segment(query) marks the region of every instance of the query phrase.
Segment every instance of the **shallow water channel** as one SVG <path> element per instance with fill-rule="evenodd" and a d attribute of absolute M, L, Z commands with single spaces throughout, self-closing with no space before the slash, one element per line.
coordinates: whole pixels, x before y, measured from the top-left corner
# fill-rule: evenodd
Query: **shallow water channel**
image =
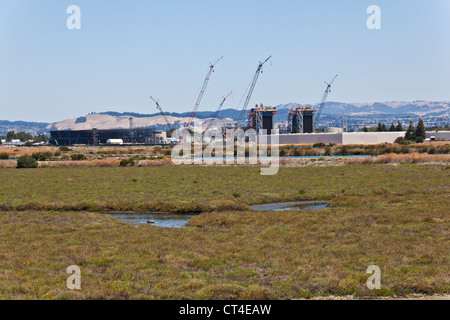
<path fill-rule="evenodd" d="M 110 216 L 122 222 L 138 225 L 145 224 L 168 228 L 179 228 L 184 227 L 187 223 L 194 215 L 168 214 L 148 213 L 150 214 L 136 214 L 115 213 L 110 215 Z M 327 208 L 327 202 L 295 202 L 293 203 L 276 203 L 251 206 L 251 210 L 266 211 L 274 211 L 297 210 L 301 210 L 322 209 Z"/>
<path fill-rule="evenodd" d="M 169 214 L 158 214 L 152 213 L 150 214 L 109 214 L 114 218 L 122 222 L 139 225 L 140 224 L 147 224 L 161 227 L 170 228 L 179 228 L 184 227 L 187 223 L 194 215 Z"/>

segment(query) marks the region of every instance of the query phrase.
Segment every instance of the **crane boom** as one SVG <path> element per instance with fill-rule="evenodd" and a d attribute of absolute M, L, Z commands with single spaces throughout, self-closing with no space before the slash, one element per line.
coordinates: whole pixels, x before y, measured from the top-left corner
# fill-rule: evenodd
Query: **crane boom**
<path fill-rule="evenodd" d="M 195 105 L 190 117 L 188 125 L 188 129 L 190 129 L 191 125 L 192 122 L 196 114 L 198 108 L 203 96 L 210 78 L 215 66 L 219 61 L 223 59 L 223 57 L 222 55 L 214 64 L 210 63 L 209 71 L 204 81 L 202 88 L 198 97 Z"/>
<path fill-rule="evenodd" d="M 258 66 L 257 70 L 253 78 L 249 91 L 243 106 L 239 117 L 238 124 L 242 121 L 243 118 L 248 105 L 252 95 L 258 79 L 261 72 L 264 64 L 272 57 L 270 55 L 264 62 L 260 62 Z"/>
<path fill-rule="evenodd" d="M 227 99 L 232 93 L 232 90 L 229 94 L 223 97 L 223 100 L 216 111 L 211 119 L 208 124 L 204 132 L 205 132 L 211 127 L 212 123 L 218 116 L 218 115 L 222 108 L 224 104 Z"/>
<path fill-rule="evenodd" d="M 151 96 L 150 97 L 156 104 L 157 109 L 159 110 L 164 119 L 164 120 L 169 127 L 170 127 L 170 124 L 163 110 L 159 104 L 159 99 L 158 101 L 156 100 Z"/>
<path fill-rule="evenodd" d="M 331 91 L 331 86 L 337 77 L 339 75 L 335 75 L 335 76 L 330 83 L 325 82 L 327 85 L 326 89 L 323 95 L 321 102 L 318 107 L 318 110 L 315 116 L 314 124 L 314 128 L 315 128 L 317 124 L 323 109 L 325 103 L 327 99 L 328 95 Z"/>

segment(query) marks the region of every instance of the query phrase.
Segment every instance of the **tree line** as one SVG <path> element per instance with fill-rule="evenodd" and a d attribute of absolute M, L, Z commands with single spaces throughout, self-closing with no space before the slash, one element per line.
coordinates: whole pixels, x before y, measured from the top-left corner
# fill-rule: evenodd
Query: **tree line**
<path fill-rule="evenodd" d="M 41 134 L 34 136 L 31 134 L 27 132 L 23 131 L 15 133 L 15 131 L 8 131 L 6 137 L 6 142 L 10 142 L 13 140 L 20 140 L 21 142 L 25 142 L 32 141 L 32 143 L 36 143 L 45 141 L 49 140 L 47 136 L 43 134 Z"/>
<path fill-rule="evenodd" d="M 407 130 L 405 136 L 404 140 L 414 142 L 420 143 L 425 141 L 426 135 L 426 129 L 423 120 L 420 118 L 416 128 L 411 120 Z M 400 132 L 405 131 L 400 121 L 396 126 L 393 122 L 388 130 L 386 124 L 379 122 L 377 127 L 367 128 L 365 125 L 361 131 L 366 132 Z"/>
<path fill-rule="evenodd" d="M 363 127 L 361 131 L 364 132 L 400 132 L 405 131 L 401 123 L 399 121 L 397 125 L 396 126 L 393 122 L 388 130 L 386 124 L 379 122 L 377 127 L 372 127 L 368 128 L 365 126 Z"/>

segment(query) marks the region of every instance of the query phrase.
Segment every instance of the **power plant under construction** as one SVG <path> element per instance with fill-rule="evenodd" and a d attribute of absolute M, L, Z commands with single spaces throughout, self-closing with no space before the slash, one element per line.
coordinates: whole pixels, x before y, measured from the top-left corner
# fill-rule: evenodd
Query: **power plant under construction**
<path fill-rule="evenodd" d="M 258 135 L 270 135 L 276 132 L 287 143 L 312 143 L 326 141 L 332 143 L 336 140 L 329 135 L 341 135 L 343 131 L 331 133 L 316 133 L 318 123 L 332 85 L 336 79 L 337 75 L 327 84 L 324 93 L 320 102 L 316 108 L 306 105 L 290 109 L 288 113 L 287 125 L 280 130 L 275 131 L 274 124 L 274 115 L 278 113 L 275 107 L 261 105 L 256 105 L 247 112 L 247 108 L 250 102 L 259 77 L 263 72 L 263 66 L 272 58 L 270 57 L 259 63 L 248 90 L 244 96 L 245 100 L 242 106 L 237 108 L 239 115 L 238 120 L 214 128 L 222 131 L 224 139 L 226 139 L 226 131 L 241 129 L 245 131 L 249 129 L 255 130 Z M 170 140 L 162 130 L 156 130 L 150 127 L 134 128 L 133 116 L 129 118 L 130 124 L 128 129 L 117 129 L 99 130 L 94 128 L 87 130 L 59 130 L 51 131 L 50 143 L 57 145 L 68 145 L 81 144 L 90 145 L 113 144 L 166 144 L 179 142 L 174 139 Z M 191 128 L 196 118 L 196 114 L 216 65 L 224 57 L 220 57 L 216 62 L 209 64 L 209 69 L 195 103 L 188 122 L 183 125 L 192 132 Z M 213 115 L 202 129 L 203 133 L 212 128 L 214 121 L 219 120 L 219 114 L 227 99 L 232 93 L 231 91 L 228 95 L 224 96 L 219 106 Z M 154 102 L 167 128 L 178 129 L 177 127 L 173 128 L 158 100 L 150 96 L 151 102 Z M 297 138 L 305 134 L 310 136 L 306 140 Z M 386 143 L 393 139 L 390 137 Z M 311 138 L 315 135 L 319 138 Z"/>

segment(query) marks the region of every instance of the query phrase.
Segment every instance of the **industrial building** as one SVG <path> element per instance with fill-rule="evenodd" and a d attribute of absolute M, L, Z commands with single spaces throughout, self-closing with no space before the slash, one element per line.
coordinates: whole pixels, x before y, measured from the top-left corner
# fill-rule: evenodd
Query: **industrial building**
<path fill-rule="evenodd" d="M 277 109 L 269 106 L 264 106 L 261 104 L 260 106 L 256 106 L 249 111 L 248 124 L 248 129 L 254 129 L 258 135 L 263 133 L 263 129 L 265 134 L 271 134 L 273 127 L 273 116 L 277 113 Z"/>
<path fill-rule="evenodd" d="M 348 133 L 342 128 L 325 128 L 323 133 L 314 133 L 332 86 L 337 77 L 336 74 L 329 83 L 325 81 L 326 87 L 320 102 L 315 108 L 306 104 L 288 111 L 288 126 L 284 126 L 283 133 L 277 136 L 280 144 L 312 144 L 316 143 L 351 144 L 366 144 L 393 143 L 397 138 L 405 136 L 405 132 L 360 132 Z M 180 142 L 176 139 L 168 139 L 165 131 L 157 131 L 146 128 L 135 128 L 132 116 L 129 129 L 120 129 L 100 130 L 96 129 L 72 131 L 51 131 L 50 143 L 56 145 L 72 145 L 79 144 L 88 145 L 113 144 L 119 145 L 124 144 L 145 144 L 154 145 Z M 259 136 L 270 143 L 271 135 L 274 130 L 274 115 L 277 114 L 277 109 L 269 106 L 257 105 L 248 112 L 248 121 L 246 122 L 244 117 L 247 112 L 247 107 L 251 100 L 252 95 L 263 67 L 271 59 L 270 55 L 265 61 L 259 63 L 243 104 L 237 121 L 225 125 L 220 128 L 225 139 L 227 130 L 246 129 L 254 129 Z M 210 63 L 208 72 L 205 78 L 187 125 L 187 130 L 191 127 L 215 66 L 223 57 L 221 57 L 214 63 Z M 450 140 L 450 132 L 427 133 L 427 140 Z M 207 125 L 203 133 L 209 129 L 221 110 L 225 102 L 232 92 L 224 96 L 221 103 Z M 168 128 L 172 128 L 173 124 L 170 123 L 159 103 L 159 101 L 151 96 L 152 100 L 161 114 Z"/>
<path fill-rule="evenodd" d="M 314 131 L 315 113 L 318 111 L 309 106 L 303 106 L 289 110 L 289 119 L 288 119 L 290 131 L 288 132 L 295 133 L 313 133 Z"/>
<path fill-rule="evenodd" d="M 108 140 L 113 141 L 122 140 L 124 144 L 157 144 L 155 137 L 157 132 L 152 129 L 144 128 L 137 128 L 133 129 L 120 129 L 98 130 L 99 129 L 83 130 L 51 131 L 50 143 L 54 145 L 66 146 L 79 144 L 86 145 L 94 145 L 107 144 Z"/>
<path fill-rule="evenodd" d="M 167 132 L 165 131 L 155 131 L 150 135 L 149 139 L 149 143 L 153 145 L 164 144 L 167 142 Z"/>
<path fill-rule="evenodd" d="M 450 141 L 450 131 L 440 131 L 438 132 L 426 132 L 426 138 L 430 139 L 432 141 Z"/>

